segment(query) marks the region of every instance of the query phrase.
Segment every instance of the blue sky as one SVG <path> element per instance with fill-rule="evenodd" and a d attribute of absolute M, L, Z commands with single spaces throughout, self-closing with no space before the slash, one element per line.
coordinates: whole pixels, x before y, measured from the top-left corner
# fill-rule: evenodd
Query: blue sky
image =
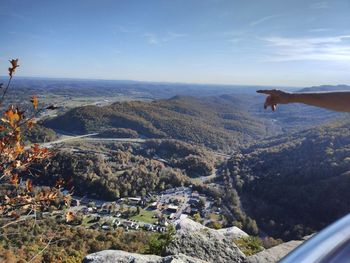
<path fill-rule="evenodd" d="M 21 66 L 18 70 L 18 76 L 64 77 L 77 78 L 121 79 L 176 82 L 297 86 L 305 86 L 327 84 L 350 84 L 350 0 L 330 0 L 326 1 L 310 0 L 168 0 L 124 0 L 59 0 L 0 0 L 0 72 L 6 72 L 8 58 L 19 58 Z"/>

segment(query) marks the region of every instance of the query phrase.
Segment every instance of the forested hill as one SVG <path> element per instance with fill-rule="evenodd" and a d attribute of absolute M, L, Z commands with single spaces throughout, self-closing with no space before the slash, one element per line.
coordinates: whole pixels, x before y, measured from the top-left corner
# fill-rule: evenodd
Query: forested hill
<path fill-rule="evenodd" d="M 176 96 L 169 99 L 150 102 L 133 101 L 129 102 L 118 102 L 111 105 L 102 107 L 90 106 L 75 108 L 60 116 L 51 120 L 44 122 L 46 126 L 52 128 L 80 134 L 100 131 L 113 128 L 127 128 L 138 132 L 139 136 L 144 136 L 152 138 L 173 138 L 205 145 L 212 148 L 220 148 L 236 146 L 252 140 L 254 138 L 259 138 L 266 135 L 266 128 L 262 120 L 252 117 L 248 112 L 247 107 L 243 98 L 237 98 L 234 96 L 226 95 L 224 96 L 198 98 L 183 96 Z"/>
<path fill-rule="evenodd" d="M 262 141 L 259 145 L 249 148 L 241 155 L 237 155 L 227 163 L 234 183 L 242 196 L 249 214 L 258 221 L 259 226 L 270 234 L 288 239 L 304 236 L 314 230 L 318 230 L 344 215 L 350 211 L 350 122 L 348 120 L 297 133 L 290 136 L 281 136 L 271 140 Z"/>
<path fill-rule="evenodd" d="M 224 95 L 203 97 L 177 96 L 167 99 L 155 100 L 151 102 L 147 101 L 137 101 L 119 102 L 106 106 L 87 106 L 75 108 L 56 118 L 45 122 L 47 127 L 79 134 L 104 131 L 108 134 L 108 130 L 118 128 L 124 128 L 133 130 L 132 134 L 152 138 L 172 138 L 205 145 L 214 149 L 229 149 L 237 146 L 241 147 L 245 144 L 264 137 L 270 137 L 282 133 L 298 131 L 336 119 L 346 115 L 342 113 L 333 112 L 300 104 L 286 105 L 281 105 L 276 112 L 263 110 L 262 104 L 264 100 L 263 96 L 247 94 Z"/>

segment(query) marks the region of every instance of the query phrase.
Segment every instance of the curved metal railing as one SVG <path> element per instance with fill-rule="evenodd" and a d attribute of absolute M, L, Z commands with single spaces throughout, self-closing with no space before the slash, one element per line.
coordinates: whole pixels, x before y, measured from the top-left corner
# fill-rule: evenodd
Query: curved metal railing
<path fill-rule="evenodd" d="M 314 236 L 297 248 L 291 252 L 279 262 L 281 263 L 337 263 L 350 262 L 350 213 L 348 215 L 340 219 L 323 230 Z"/>

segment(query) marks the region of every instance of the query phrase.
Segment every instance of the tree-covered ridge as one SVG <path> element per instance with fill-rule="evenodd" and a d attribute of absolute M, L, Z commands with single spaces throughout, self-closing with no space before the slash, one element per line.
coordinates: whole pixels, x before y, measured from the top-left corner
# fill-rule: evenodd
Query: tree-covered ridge
<path fill-rule="evenodd" d="M 83 226 L 73 227 L 66 224 L 61 214 L 49 218 L 38 215 L 37 218 L 29 218 L 16 224 L 12 224 L 8 227 L 1 230 L 0 243 L 0 262 L 14 263 L 15 262 L 26 262 L 32 259 L 32 262 L 67 262 L 78 263 L 88 254 L 107 249 L 118 249 L 126 251 L 144 253 L 151 248 L 150 241 L 160 236 L 158 233 L 150 233 L 143 231 L 125 232 L 123 228 L 119 228 L 107 231 L 103 231 L 92 229 L 88 229 Z"/>
<path fill-rule="evenodd" d="M 75 151 L 71 152 L 63 150 L 59 150 L 56 155 L 51 158 L 49 163 L 34 168 L 42 172 L 46 175 L 36 183 L 44 185 L 53 185 L 61 179 L 66 182 L 68 188 L 74 187 L 74 193 L 81 196 L 86 195 L 92 196 L 108 200 L 114 200 L 121 197 L 134 196 L 140 195 L 145 197 L 146 194 L 164 190 L 170 188 L 191 184 L 189 177 L 206 176 L 210 175 L 213 171 L 215 164 L 215 158 L 211 153 L 203 148 L 191 145 L 184 142 L 173 140 L 152 140 L 142 145 L 125 143 L 125 144 L 118 143 L 105 145 L 91 144 L 88 143 L 73 145 Z"/>
<path fill-rule="evenodd" d="M 349 120 L 297 133 L 289 136 L 281 136 L 271 140 L 264 141 L 255 146 L 245 150 L 243 155 L 238 154 L 227 162 L 234 184 L 245 201 L 248 214 L 255 218 L 262 229 L 273 235 L 286 239 L 297 238 L 310 233 L 314 230 L 318 230 L 349 212 L 350 208 L 350 124 Z"/>
<path fill-rule="evenodd" d="M 135 152 L 139 154 L 148 158 L 161 158 L 167 162 L 170 166 L 181 169 L 185 172 L 187 176 L 191 177 L 206 176 L 210 175 L 213 171 L 215 164 L 215 159 L 212 153 L 203 147 L 195 146 L 191 145 L 187 143 L 175 140 L 152 140 L 145 143 L 145 145 Z"/>
<path fill-rule="evenodd" d="M 265 135 L 266 130 L 263 122 L 252 117 L 247 111 L 242 100 L 231 96 L 210 97 L 201 99 L 192 97 L 177 96 L 170 99 L 150 102 L 133 101 L 129 102 L 119 102 L 105 107 L 89 106 L 76 108 L 64 114 L 45 123 L 47 127 L 73 132 L 82 133 L 97 132 L 112 128 L 125 128 L 137 131 L 139 135 L 154 138 L 172 138 L 205 145 L 214 148 L 223 148 L 226 146 L 237 146 L 237 145 Z"/>
<path fill-rule="evenodd" d="M 74 193 L 81 196 L 87 195 L 108 200 L 115 200 L 121 197 L 134 196 L 140 195 L 144 196 L 148 193 L 158 190 L 184 185 L 189 183 L 188 179 L 180 170 L 165 167 L 162 163 L 155 160 L 151 160 L 140 156 L 134 155 L 129 152 L 118 151 L 107 161 L 96 154 L 86 154 L 80 155 L 64 152 L 60 152 L 51 159 L 51 163 L 46 169 L 46 178 L 44 183 L 53 184 L 60 179 L 70 183 L 69 187 L 74 187 Z"/>
<path fill-rule="evenodd" d="M 25 140 L 26 142 L 37 143 L 53 141 L 58 138 L 54 130 L 47 128 L 40 124 L 38 124 L 29 129 L 25 129 L 24 134 Z"/>

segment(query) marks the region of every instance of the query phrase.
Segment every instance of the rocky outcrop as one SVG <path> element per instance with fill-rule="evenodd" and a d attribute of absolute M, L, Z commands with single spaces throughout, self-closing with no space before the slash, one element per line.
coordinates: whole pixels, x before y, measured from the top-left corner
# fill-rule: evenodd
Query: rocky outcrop
<path fill-rule="evenodd" d="M 312 236 L 307 236 L 302 240 L 286 242 L 248 257 L 245 256 L 233 242 L 234 239 L 242 237 L 248 236 L 245 232 L 236 227 L 217 230 L 208 228 L 188 218 L 182 218 L 175 223 L 177 231 L 173 240 L 167 248 L 166 251 L 167 256 L 163 257 L 152 255 L 145 255 L 127 252 L 119 250 L 107 250 L 88 255 L 84 258 L 83 263 L 215 263 L 219 262 L 222 263 L 228 262 L 233 263 L 273 263 L 277 262 L 294 249 Z"/>
<path fill-rule="evenodd" d="M 308 236 L 301 240 L 296 240 L 290 241 L 262 251 L 247 258 L 246 263 L 273 263 L 277 262 L 285 256 L 294 249 L 300 245 L 306 240 L 312 236 Z"/>
<path fill-rule="evenodd" d="M 177 233 L 181 232 L 186 233 L 191 233 L 203 230 L 210 232 L 214 235 L 215 235 L 219 237 L 223 237 L 224 236 L 228 238 L 235 239 L 242 237 L 246 237 L 249 235 L 237 227 L 233 226 L 234 227 L 225 228 L 217 230 L 206 227 L 201 224 L 190 219 L 186 217 L 182 217 L 182 218 L 176 221 L 176 225 Z"/>
<path fill-rule="evenodd" d="M 158 263 L 209 263 L 218 262 L 223 263 L 227 262 L 234 263 L 241 263 L 245 262 L 246 257 L 233 242 L 234 239 L 242 237 L 248 236 L 245 232 L 236 227 L 232 227 L 224 229 L 216 230 L 208 228 L 188 218 L 182 218 L 176 222 L 176 233 L 172 241 L 166 250 L 166 257 L 162 257 L 154 255 L 144 255 L 117 250 L 107 250 L 88 255 L 84 258 L 83 263 Z"/>
<path fill-rule="evenodd" d="M 152 255 L 145 255 L 134 253 L 127 252 L 119 250 L 107 250 L 94 253 L 89 255 L 84 258 L 83 263 L 208 263 L 202 260 L 187 256 L 182 254 L 163 257 Z"/>
<path fill-rule="evenodd" d="M 222 234 L 228 238 L 235 239 L 243 237 L 246 237 L 250 236 L 248 234 L 237 227 L 233 226 L 234 227 L 225 228 L 217 230 L 218 233 Z"/>
<path fill-rule="evenodd" d="M 223 230 L 221 231 L 208 228 L 187 218 L 183 218 L 177 222 L 176 227 L 177 231 L 175 237 L 166 250 L 166 254 L 171 255 L 176 255 L 181 253 L 190 256 L 204 260 L 208 262 L 217 262 L 226 263 L 224 262 L 237 263 L 244 262 L 245 256 L 234 243 L 232 239 L 247 235 L 246 233 L 238 229 L 234 228 L 228 231 Z"/>

